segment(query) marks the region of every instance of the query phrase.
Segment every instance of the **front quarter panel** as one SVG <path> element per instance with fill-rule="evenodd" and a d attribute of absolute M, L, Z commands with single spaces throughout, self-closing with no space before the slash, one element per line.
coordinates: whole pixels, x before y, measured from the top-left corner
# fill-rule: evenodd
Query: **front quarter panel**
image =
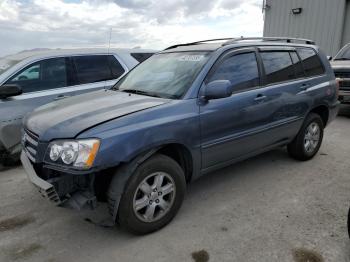
<path fill-rule="evenodd" d="M 106 123 L 91 129 L 79 135 L 78 138 L 97 138 L 101 139 L 101 144 L 96 158 L 94 164 L 94 168 L 99 169 L 103 169 L 119 165 L 121 163 L 127 163 L 137 156 L 148 151 L 161 146 L 172 143 L 180 144 L 184 146 L 191 152 L 194 170 L 200 170 L 200 140 L 199 117 L 198 106 L 195 99 L 187 100 L 175 100 L 167 104 L 147 110 L 134 113 Z"/>

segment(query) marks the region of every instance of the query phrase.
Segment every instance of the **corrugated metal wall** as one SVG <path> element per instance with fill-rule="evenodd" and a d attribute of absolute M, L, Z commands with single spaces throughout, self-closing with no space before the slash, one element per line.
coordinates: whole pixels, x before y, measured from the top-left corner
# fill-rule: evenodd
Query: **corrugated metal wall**
<path fill-rule="evenodd" d="M 350 42 L 350 0 L 348 0 L 346 3 L 346 9 L 343 32 L 342 35 L 342 39 L 341 46 L 343 46 L 348 43 Z"/>
<path fill-rule="evenodd" d="M 264 36 L 282 36 L 306 38 L 314 40 L 328 55 L 335 55 L 342 45 L 342 35 L 345 29 L 344 24 L 345 18 L 346 0 L 265 0 L 270 7 L 265 10 Z M 293 14 L 291 9 L 302 7 L 302 14 Z M 345 28 L 350 31 L 350 23 L 349 28 Z"/>

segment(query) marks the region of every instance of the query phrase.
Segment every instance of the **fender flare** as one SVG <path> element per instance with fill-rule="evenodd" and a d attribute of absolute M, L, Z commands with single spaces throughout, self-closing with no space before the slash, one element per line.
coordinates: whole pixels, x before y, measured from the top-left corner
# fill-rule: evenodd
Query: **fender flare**
<path fill-rule="evenodd" d="M 140 155 L 135 158 L 130 162 L 122 165 L 118 168 L 111 181 L 107 195 L 108 199 L 109 212 L 112 216 L 114 224 L 117 218 L 118 210 L 121 198 L 124 192 L 125 187 L 128 181 L 138 166 L 149 158 L 161 148 L 161 145 L 148 151 Z"/>

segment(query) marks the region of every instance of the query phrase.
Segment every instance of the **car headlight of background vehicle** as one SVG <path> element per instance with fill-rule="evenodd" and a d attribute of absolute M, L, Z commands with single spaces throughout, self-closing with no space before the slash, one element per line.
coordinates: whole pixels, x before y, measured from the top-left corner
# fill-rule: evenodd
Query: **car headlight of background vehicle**
<path fill-rule="evenodd" d="M 98 151 L 101 142 L 97 139 L 84 139 L 80 140 L 59 140 L 51 142 L 48 149 L 48 154 L 45 158 L 51 162 L 59 164 L 63 164 L 68 166 L 72 166 L 81 169 L 87 169 L 92 167 L 94 161 Z"/>

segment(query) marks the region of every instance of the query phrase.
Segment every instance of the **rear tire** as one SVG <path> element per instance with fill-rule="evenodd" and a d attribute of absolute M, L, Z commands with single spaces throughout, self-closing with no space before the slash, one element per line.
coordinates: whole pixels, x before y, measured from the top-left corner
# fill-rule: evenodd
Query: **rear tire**
<path fill-rule="evenodd" d="M 306 118 L 299 132 L 292 142 L 287 146 L 288 152 L 290 156 L 298 160 L 305 161 L 310 159 L 314 157 L 318 151 L 322 143 L 323 138 L 324 128 L 323 121 L 319 115 L 314 113 L 310 113 Z"/>
<path fill-rule="evenodd" d="M 350 210 L 349 208 L 348 215 L 347 223 L 348 235 L 350 239 Z"/>
<path fill-rule="evenodd" d="M 118 210 L 118 221 L 121 227 L 132 233 L 139 234 L 145 234 L 153 232 L 165 226 L 174 218 L 182 204 L 184 198 L 186 187 L 185 175 L 182 169 L 176 161 L 164 155 L 156 154 L 141 164 L 135 171 L 127 183 L 123 194 L 121 198 Z"/>

